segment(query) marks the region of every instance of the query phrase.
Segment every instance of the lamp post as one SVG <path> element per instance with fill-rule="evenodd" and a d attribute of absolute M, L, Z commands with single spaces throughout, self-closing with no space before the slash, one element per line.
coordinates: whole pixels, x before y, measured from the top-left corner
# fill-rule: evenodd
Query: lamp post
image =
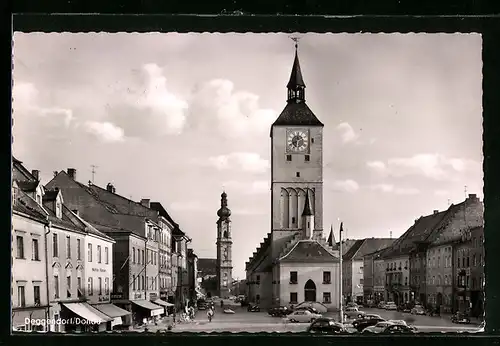
<path fill-rule="evenodd" d="M 340 226 L 339 235 L 339 274 L 340 280 L 339 278 L 340 283 L 339 288 L 339 303 L 340 321 L 342 325 L 344 323 L 343 308 L 343 270 L 342 265 L 343 267 L 342 239 L 343 225 L 341 222 Z M 337 220 L 340 221 L 340 219 Z"/>

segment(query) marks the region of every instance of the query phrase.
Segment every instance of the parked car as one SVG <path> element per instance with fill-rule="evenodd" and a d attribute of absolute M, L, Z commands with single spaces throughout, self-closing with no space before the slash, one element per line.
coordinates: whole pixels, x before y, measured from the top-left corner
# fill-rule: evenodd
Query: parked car
<path fill-rule="evenodd" d="M 347 319 L 357 319 L 362 318 L 362 317 L 367 314 L 363 311 L 361 311 L 356 307 L 347 307 L 344 311 L 344 318 Z"/>
<path fill-rule="evenodd" d="M 247 308 L 247 311 L 250 312 L 260 312 L 260 308 L 259 305 L 255 304 L 249 304 Z"/>
<path fill-rule="evenodd" d="M 291 322 L 307 323 L 311 323 L 313 322 L 317 319 L 322 317 L 322 315 L 313 313 L 307 310 L 298 310 L 291 313 L 287 316 L 287 320 Z"/>
<path fill-rule="evenodd" d="M 350 302 L 346 304 L 346 307 L 354 307 L 359 308 L 359 305 L 355 302 Z"/>
<path fill-rule="evenodd" d="M 320 313 L 316 308 L 308 306 L 302 306 L 294 309 L 293 311 L 308 311 L 314 314 L 320 314 Z"/>
<path fill-rule="evenodd" d="M 228 308 L 226 308 L 222 311 L 226 314 L 235 314 L 235 313 L 232 309 Z"/>
<path fill-rule="evenodd" d="M 398 312 L 409 313 L 411 312 L 411 308 L 410 308 L 409 304 L 402 304 L 396 308 Z"/>
<path fill-rule="evenodd" d="M 416 305 L 411 309 L 410 313 L 414 315 L 424 315 L 427 313 L 422 305 Z"/>
<path fill-rule="evenodd" d="M 387 302 L 384 307 L 385 310 L 397 310 L 397 305 L 393 302 Z"/>
<path fill-rule="evenodd" d="M 357 329 L 360 332 L 367 327 L 376 325 L 377 323 L 386 321 L 384 319 L 378 315 L 372 314 L 367 314 L 361 318 L 357 319 L 356 320 L 352 322 L 353 327 Z"/>
<path fill-rule="evenodd" d="M 276 317 L 282 317 L 286 316 L 292 312 L 294 311 L 285 306 L 280 306 L 278 307 L 273 307 L 268 310 L 268 314 L 271 316 Z"/>
<path fill-rule="evenodd" d="M 322 317 L 317 319 L 313 322 L 310 325 L 307 329 L 308 333 L 331 334 L 336 334 L 340 333 L 345 332 L 343 325 L 334 321 L 335 319 Z"/>
<path fill-rule="evenodd" d="M 385 322 L 380 322 L 373 326 L 368 327 L 363 330 L 362 333 L 374 333 L 378 334 L 382 333 L 399 334 L 405 334 L 416 333 L 417 329 L 408 325 L 400 323 L 396 323 L 393 321 L 383 321 Z"/>

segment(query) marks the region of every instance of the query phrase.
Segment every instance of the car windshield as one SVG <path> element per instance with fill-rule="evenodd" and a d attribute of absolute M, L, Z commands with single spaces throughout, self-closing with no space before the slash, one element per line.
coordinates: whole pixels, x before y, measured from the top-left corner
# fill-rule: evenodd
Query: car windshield
<path fill-rule="evenodd" d="M 375 327 L 376 328 L 385 328 L 393 324 L 391 323 L 384 322 L 380 322 L 376 324 Z"/>

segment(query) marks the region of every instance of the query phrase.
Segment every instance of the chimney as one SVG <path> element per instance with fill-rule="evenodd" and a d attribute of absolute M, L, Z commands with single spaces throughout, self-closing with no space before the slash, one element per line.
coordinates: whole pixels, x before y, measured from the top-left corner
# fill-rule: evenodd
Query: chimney
<path fill-rule="evenodd" d="M 72 168 L 68 168 L 67 171 L 68 176 L 72 179 L 75 180 L 76 180 L 76 169 Z"/>
<path fill-rule="evenodd" d="M 58 174 L 58 171 L 53 171 L 53 175 L 55 178 Z"/>
<path fill-rule="evenodd" d="M 116 190 L 114 186 L 110 183 L 108 183 L 106 189 L 108 192 L 115 193 Z"/>
<path fill-rule="evenodd" d="M 433 213 L 434 215 L 439 213 L 439 210 L 434 210 Z"/>
<path fill-rule="evenodd" d="M 468 197 L 468 199 L 472 200 L 476 200 L 477 199 L 477 195 L 475 194 L 469 194 Z"/>
<path fill-rule="evenodd" d="M 39 181 L 39 179 L 40 171 L 38 170 L 32 170 L 32 174 L 37 181 Z"/>
<path fill-rule="evenodd" d="M 140 204 L 147 208 L 150 208 L 150 199 L 141 199 Z"/>

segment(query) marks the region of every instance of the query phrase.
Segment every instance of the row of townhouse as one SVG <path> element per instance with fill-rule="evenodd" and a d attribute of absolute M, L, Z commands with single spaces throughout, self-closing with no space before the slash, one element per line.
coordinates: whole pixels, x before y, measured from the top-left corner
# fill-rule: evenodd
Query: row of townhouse
<path fill-rule="evenodd" d="M 397 304 L 418 303 L 430 308 L 439 308 L 442 313 L 449 313 L 459 311 L 466 311 L 474 316 L 482 316 L 484 312 L 484 226 L 484 205 L 475 194 L 469 194 L 468 198 L 456 205 L 452 204 L 444 211 L 435 210 L 432 214 L 420 217 L 403 235 L 386 248 L 366 254 L 363 266 L 364 300 L 385 301 L 393 301 Z"/>
<path fill-rule="evenodd" d="M 106 322 L 92 328 L 98 330 L 113 329 L 115 325 L 128 326 L 150 320 L 184 307 L 196 299 L 196 289 L 190 289 L 198 280 L 189 281 L 189 274 L 195 270 L 189 263 L 187 245 L 192 241 L 179 227 L 159 202 L 151 202 L 147 199 L 136 202 L 118 195 L 113 185 L 109 184 L 105 189 L 93 184 L 84 185 L 77 181 L 75 168 L 55 173 L 53 179 L 44 186 L 39 183 L 39 171 L 29 172 L 20 161 L 13 159 L 13 242 L 13 293 L 13 325 L 23 329 L 39 329 L 57 331 L 74 331 L 78 327 L 50 321 L 63 321 L 76 314 L 82 318 L 99 316 Z M 35 321 L 35 317 L 40 320 L 48 321 L 47 326 L 33 326 L 24 322 Z M 31 263 L 25 260 L 28 251 L 24 247 L 31 241 Z"/>

